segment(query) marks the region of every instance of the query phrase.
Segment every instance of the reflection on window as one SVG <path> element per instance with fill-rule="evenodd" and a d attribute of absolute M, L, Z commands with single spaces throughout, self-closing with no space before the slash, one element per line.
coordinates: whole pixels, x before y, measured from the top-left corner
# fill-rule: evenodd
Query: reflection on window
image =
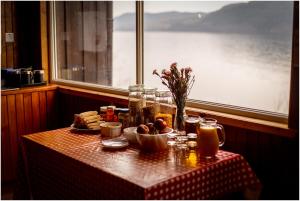
<path fill-rule="evenodd" d="M 125 87 L 121 85 L 125 83 L 127 85 L 135 81 L 135 43 L 134 32 L 126 34 L 132 38 L 130 41 L 124 41 L 124 36 L 117 32 L 114 32 L 115 20 L 115 12 L 117 15 L 119 9 L 118 4 L 122 4 L 127 7 L 128 11 L 135 11 L 134 2 L 119 2 L 103 1 L 81 2 L 78 1 L 74 2 L 55 2 L 56 24 L 57 67 L 57 78 L 64 79 L 98 84 L 108 86 Z M 124 66 L 122 60 L 124 55 L 131 62 L 131 66 Z M 123 71 L 127 69 L 132 69 L 133 73 L 124 75 Z M 123 22 L 119 22 L 121 25 Z"/>
<path fill-rule="evenodd" d="M 194 86 L 189 98 L 243 107 L 287 114 L 288 110 L 291 57 L 293 2 L 198 2 L 156 2 L 146 1 L 144 9 L 144 38 L 145 84 L 161 88 L 163 85 L 151 74 L 154 68 L 167 68 L 171 63 L 176 62 L 182 67 L 189 66 L 193 68 L 196 78 Z"/>

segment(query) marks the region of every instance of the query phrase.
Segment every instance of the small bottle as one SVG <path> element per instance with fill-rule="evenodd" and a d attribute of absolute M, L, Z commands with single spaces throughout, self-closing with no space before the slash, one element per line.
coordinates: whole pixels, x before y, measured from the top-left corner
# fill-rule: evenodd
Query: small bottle
<path fill-rule="evenodd" d="M 130 122 L 129 109 L 127 108 L 119 108 L 118 119 L 120 123 L 121 121 L 122 125 L 122 129 L 129 127 L 129 122 L 130 124 L 129 120 Z"/>
<path fill-rule="evenodd" d="M 107 106 L 101 106 L 100 109 L 100 116 L 105 122 L 106 120 L 106 118 Z"/>
<path fill-rule="evenodd" d="M 115 106 L 107 106 L 106 117 L 106 121 L 111 122 L 114 120 L 114 112 Z"/>

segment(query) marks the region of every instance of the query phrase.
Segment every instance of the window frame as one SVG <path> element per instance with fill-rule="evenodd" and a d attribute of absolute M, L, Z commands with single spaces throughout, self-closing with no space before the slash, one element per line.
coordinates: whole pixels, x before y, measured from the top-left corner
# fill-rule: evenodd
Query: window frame
<path fill-rule="evenodd" d="M 128 96 L 128 90 L 123 89 L 114 87 L 76 81 L 66 80 L 57 78 L 56 38 L 55 1 L 50 3 L 50 51 L 50 81 L 51 83 L 75 87 L 109 93 L 113 94 L 120 95 Z M 186 106 L 197 109 L 201 109 L 224 113 L 229 114 L 236 115 L 248 118 L 252 118 L 287 124 L 290 114 L 284 114 L 266 111 L 243 107 L 231 105 L 217 103 L 199 100 L 189 99 L 188 98 Z M 136 84 L 144 84 L 144 26 L 143 22 L 144 10 L 144 1 L 136 1 Z M 294 64 L 291 60 L 291 69 Z M 293 35 L 294 33 L 294 26 L 293 28 Z M 294 2 L 294 8 L 296 5 Z M 293 53 L 294 44 L 292 50 Z M 295 13 L 294 18 L 295 20 Z"/>

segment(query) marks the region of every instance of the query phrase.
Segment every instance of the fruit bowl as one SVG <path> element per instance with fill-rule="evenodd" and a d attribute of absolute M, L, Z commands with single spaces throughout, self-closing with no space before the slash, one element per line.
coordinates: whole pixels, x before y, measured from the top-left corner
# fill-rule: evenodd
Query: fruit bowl
<path fill-rule="evenodd" d="M 148 152 L 153 152 L 162 151 L 168 148 L 167 142 L 168 138 L 168 134 L 169 134 L 173 132 L 173 129 L 167 127 L 164 133 L 162 134 L 141 134 L 137 133 L 136 137 L 138 142 L 139 143 L 142 150 Z"/>

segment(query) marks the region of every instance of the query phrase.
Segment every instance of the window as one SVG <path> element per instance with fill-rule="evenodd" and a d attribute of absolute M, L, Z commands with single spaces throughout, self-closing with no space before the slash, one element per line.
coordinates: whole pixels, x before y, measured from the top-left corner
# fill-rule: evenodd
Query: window
<path fill-rule="evenodd" d="M 55 14 L 55 28 L 56 62 L 56 78 L 59 79 L 76 81 L 123 88 L 135 82 L 135 15 L 125 21 L 119 20 L 120 10 L 132 13 L 135 12 L 135 2 L 122 2 L 96 1 L 88 2 L 72 1 L 70 2 L 55 2 L 54 6 Z M 125 23 L 130 23 L 132 28 L 131 31 L 118 31 Z"/>
<path fill-rule="evenodd" d="M 145 1 L 144 6 L 144 26 L 145 84 L 156 84 L 156 87 L 162 87 L 161 83 L 151 73 L 154 67 L 167 67 L 175 61 L 182 66 L 191 66 L 196 77 L 195 83 L 189 98 L 199 100 L 279 113 L 288 115 L 292 41 L 293 7 L 293 2 L 232 2 L 228 1 L 222 2 L 196 2 L 157 2 Z"/>
<path fill-rule="evenodd" d="M 176 62 L 182 67 L 191 66 L 196 76 L 196 81 L 189 97 L 190 103 L 205 104 L 229 108 L 235 110 L 242 110 L 271 115 L 279 116 L 287 119 L 289 98 L 292 40 L 293 10 L 293 2 L 285 1 L 281 2 L 259 1 L 248 2 L 216 1 L 145 1 L 143 9 L 135 9 L 135 2 L 122 1 L 104 2 L 53 2 L 55 21 L 55 42 L 57 51 L 54 55 L 54 61 L 57 65 L 55 79 L 71 80 L 125 89 L 139 80 L 139 72 L 142 72 L 143 81 L 146 85 L 160 88 L 164 87 L 156 77 L 152 75 L 153 68 L 161 69 L 168 68 L 171 63 Z M 134 23 L 143 17 L 144 30 L 137 29 L 142 25 Z M 136 48 L 139 44 L 143 44 L 143 54 L 138 54 Z M 139 60 L 144 60 L 143 65 L 136 64 Z M 141 34 L 145 37 L 135 37 Z"/>

